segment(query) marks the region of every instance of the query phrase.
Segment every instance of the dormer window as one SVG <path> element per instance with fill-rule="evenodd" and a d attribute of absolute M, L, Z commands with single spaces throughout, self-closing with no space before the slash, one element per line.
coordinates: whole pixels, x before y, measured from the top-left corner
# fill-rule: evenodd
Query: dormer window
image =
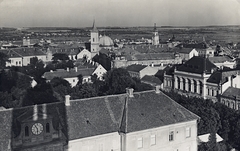
<path fill-rule="evenodd" d="M 28 137 L 29 135 L 29 127 L 27 125 L 25 128 L 25 136 Z"/>
<path fill-rule="evenodd" d="M 46 133 L 50 133 L 50 127 L 49 123 L 46 123 Z"/>

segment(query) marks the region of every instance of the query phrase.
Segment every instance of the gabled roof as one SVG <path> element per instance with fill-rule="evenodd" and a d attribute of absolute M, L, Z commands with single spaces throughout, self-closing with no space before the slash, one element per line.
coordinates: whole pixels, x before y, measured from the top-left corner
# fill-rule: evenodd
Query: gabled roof
<path fill-rule="evenodd" d="M 139 72 L 143 69 L 147 67 L 146 65 L 132 64 L 134 65 L 127 66 L 126 70 L 129 71 L 135 72 Z"/>
<path fill-rule="evenodd" d="M 235 99 L 237 95 L 239 98 L 240 94 L 240 89 L 238 88 L 233 87 L 229 87 L 223 92 L 222 96 L 229 97 L 227 98 Z"/>
<path fill-rule="evenodd" d="M 211 73 L 212 68 L 213 69 L 216 69 L 217 68 L 214 64 L 210 62 L 208 58 L 198 56 L 194 56 L 183 64 L 178 67 L 177 66 L 177 70 L 181 71 L 194 73 L 201 74 L 205 72 L 206 73 Z"/>
<path fill-rule="evenodd" d="M 59 69 L 56 71 L 45 72 L 43 76 L 45 78 L 48 80 L 50 80 L 54 78 L 55 77 L 67 78 L 71 78 L 76 77 L 81 74 L 83 76 L 91 76 L 95 69 L 93 68 L 85 68 L 81 69 L 78 69 L 76 72 L 75 69 L 70 70 L 68 71 L 63 69 Z"/>

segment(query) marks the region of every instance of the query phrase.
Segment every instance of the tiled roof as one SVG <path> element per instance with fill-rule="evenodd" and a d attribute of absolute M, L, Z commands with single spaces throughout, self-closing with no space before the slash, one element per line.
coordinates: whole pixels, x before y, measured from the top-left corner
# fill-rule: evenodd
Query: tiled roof
<path fill-rule="evenodd" d="M 227 61 L 228 62 L 233 62 L 233 58 L 232 60 L 229 56 L 216 56 L 212 57 L 209 57 L 209 61 L 211 61 L 213 63 L 223 63 Z"/>
<path fill-rule="evenodd" d="M 142 54 L 137 54 L 130 56 L 130 59 L 128 60 L 134 60 L 132 61 L 136 60 L 140 61 L 141 60 L 163 60 L 174 59 L 175 57 L 173 53 L 146 53 L 146 54 L 144 53 Z"/>
<path fill-rule="evenodd" d="M 120 131 L 126 133 L 149 129 L 167 125 L 174 124 L 180 122 L 184 122 L 198 119 L 198 116 L 197 116 L 178 104 L 174 101 L 162 93 L 156 94 L 154 90 L 142 92 L 134 93 L 134 98 L 129 98 L 126 94 L 122 94 L 118 95 L 76 100 L 71 101 L 71 106 L 67 107 L 68 122 L 69 132 L 69 138 L 70 140 L 92 136 L 102 134 L 113 132 L 118 132 L 120 127 Z M 127 107 L 126 109 L 125 102 L 127 102 Z"/>
<path fill-rule="evenodd" d="M 212 73 L 210 77 L 208 78 L 207 82 L 219 84 L 222 84 L 228 81 L 228 77 L 232 76 L 236 76 L 238 74 L 239 70 L 233 69 L 228 69 L 226 70 L 218 70 Z"/>
<path fill-rule="evenodd" d="M 15 49 L 10 49 L 2 51 L 0 51 L 8 55 L 10 59 L 11 58 L 25 57 L 30 56 L 43 56 L 47 55 L 40 49 L 34 48 L 13 48 Z"/>
<path fill-rule="evenodd" d="M 156 85 L 154 86 L 158 85 L 161 85 L 162 83 L 162 82 L 158 77 L 147 75 L 146 75 L 140 80 L 143 82 L 148 83 L 152 85 Z"/>
<path fill-rule="evenodd" d="M 211 73 L 212 68 L 213 69 L 216 69 L 217 68 L 214 64 L 210 62 L 208 58 L 206 58 L 198 56 L 195 56 L 193 57 L 189 60 L 187 61 L 183 64 L 178 67 L 177 66 L 177 70 L 181 71 L 194 73 L 201 74 L 205 72 L 206 73 Z"/>
<path fill-rule="evenodd" d="M 132 64 L 134 65 L 127 66 L 126 70 L 135 72 L 139 72 L 146 67 L 148 66 L 144 65 Z"/>
<path fill-rule="evenodd" d="M 171 51 L 180 53 L 189 54 L 193 49 L 194 48 L 189 48 L 177 47 L 173 47 L 171 50 Z"/>
<path fill-rule="evenodd" d="M 69 55 L 76 55 L 82 50 L 79 48 L 65 47 L 61 48 L 57 47 L 59 48 L 51 48 L 53 47 L 49 48 L 52 52 L 52 54 L 59 53 L 63 53 Z"/>
<path fill-rule="evenodd" d="M 226 89 L 222 95 L 223 96 L 233 99 L 235 99 L 236 96 L 238 96 L 239 98 L 240 94 L 240 89 L 239 88 L 229 87 L 228 86 L 227 91 Z"/>
<path fill-rule="evenodd" d="M 81 74 L 83 76 L 91 76 L 95 69 L 93 68 L 86 68 L 82 69 L 78 69 L 76 73 L 75 69 L 69 70 L 69 71 L 62 69 L 60 69 L 56 71 L 45 72 L 43 76 L 45 78 L 48 80 L 50 80 L 54 78 L 54 77 L 69 78 L 76 77 Z"/>

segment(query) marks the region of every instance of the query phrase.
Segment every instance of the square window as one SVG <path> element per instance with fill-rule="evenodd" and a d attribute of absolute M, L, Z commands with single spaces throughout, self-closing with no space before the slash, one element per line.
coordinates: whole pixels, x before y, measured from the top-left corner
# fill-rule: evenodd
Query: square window
<path fill-rule="evenodd" d="M 138 138 L 137 141 L 137 148 L 142 148 L 143 146 L 143 138 Z"/>
<path fill-rule="evenodd" d="M 173 141 L 174 139 L 174 131 L 170 131 L 169 136 L 169 141 Z"/>
<path fill-rule="evenodd" d="M 186 127 L 186 131 L 185 129 L 186 134 L 186 138 L 190 137 L 191 135 L 191 128 L 190 127 Z"/>
<path fill-rule="evenodd" d="M 150 142 L 151 140 L 150 144 L 152 145 L 156 145 L 156 135 L 151 135 L 151 139 Z"/>

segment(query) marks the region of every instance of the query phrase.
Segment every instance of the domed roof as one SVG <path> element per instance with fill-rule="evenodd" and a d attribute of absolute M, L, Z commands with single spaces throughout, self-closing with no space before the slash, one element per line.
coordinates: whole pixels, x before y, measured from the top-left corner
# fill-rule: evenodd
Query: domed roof
<path fill-rule="evenodd" d="M 106 36 L 102 36 L 101 38 L 100 36 L 99 44 L 100 46 L 105 47 L 113 46 L 114 45 L 113 41 L 110 37 Z"/>

